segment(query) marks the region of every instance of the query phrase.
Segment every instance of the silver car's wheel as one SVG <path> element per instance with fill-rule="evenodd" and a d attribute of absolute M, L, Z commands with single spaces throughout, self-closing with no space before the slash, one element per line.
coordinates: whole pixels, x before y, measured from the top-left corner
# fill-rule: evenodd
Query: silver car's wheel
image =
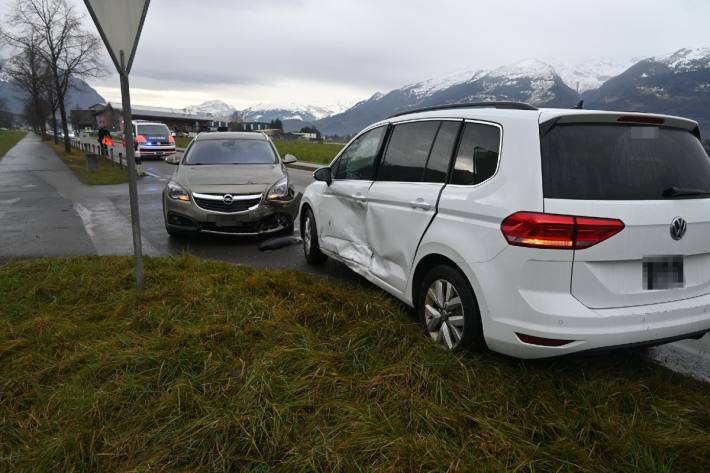
<path fill-rule="evenodd" d="M 428 288 L 425 299 L 424 310 L 426 329 L 432 339 L 443 344 L 450 350 L 457 348 L 461 342 L 463 336 L 465 319 L 463 305 L 456 287 L 449 281 L 442 279 L 437 279 Z"/>

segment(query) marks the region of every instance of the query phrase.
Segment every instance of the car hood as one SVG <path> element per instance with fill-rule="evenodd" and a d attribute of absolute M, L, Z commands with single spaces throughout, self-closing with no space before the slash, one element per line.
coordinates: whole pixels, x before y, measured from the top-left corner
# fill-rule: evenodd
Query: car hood
<path fill-rule="evenodd" d="M 263 165 L 202 165 L 198 166 L 180 165 L 175 180 L 180 184 L 187 187 L 191 192 L 214 193 L 233 193 L 242 194 L 263 192 L 285 175 L 280 165 Z"/>

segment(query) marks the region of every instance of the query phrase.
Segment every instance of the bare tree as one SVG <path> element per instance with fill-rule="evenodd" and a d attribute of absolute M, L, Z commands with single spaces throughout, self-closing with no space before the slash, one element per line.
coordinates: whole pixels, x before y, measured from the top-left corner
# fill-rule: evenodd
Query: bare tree
<path fill-rule="evenodd" d="M 49 113 L 49 96 L 53 95 L 53 85 L 49 69 L 39 50 L 39 38 L 34 35 L 26 38 L 26 46 L 8 61 L 5 68 L 5 73 L 25 94 L 26 98 L 24 110 L 25 117 L 36 133 L 46 134 L 46 123 Z M 54 129 L 56 137 L 56 117 L 54 117 L 55 123 Z"/>
<path fill-rule="evenodd" d="M 9 19 L 10 30 L 3 33 L 4 37 L 9 44 L 21 50 L 26 49 L 31 38 L 37 38 L 40 54 L 48 66 L 52 78 L 53 88 L 61 119 L 66 152 L 71 150 L 68 128 L 66 101 L 73 77 L 96 77 L 102 75 L 105 70 L 101 60 L 101 44 L 99 38 L 82 27 L 82 16 L 76 13 L 73 6 L 65 0 L 17 0 Z"/>

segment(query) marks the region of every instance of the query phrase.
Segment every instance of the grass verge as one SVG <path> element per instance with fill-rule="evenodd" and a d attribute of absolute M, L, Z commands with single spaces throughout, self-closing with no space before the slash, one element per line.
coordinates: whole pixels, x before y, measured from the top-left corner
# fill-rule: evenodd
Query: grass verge
<path fill-rule="evenodd" d="M 102 157 L 98 157 L 98 168 L 96 172 L 91 173 L 87 170 L 85 154 L 81 151 L 74 149 L 69 153 L 65 152 L 63 141 L 56 145 L 52 139 L 48 143 L 62 160 L 77 176 L 83 183 L 91 185 L 102 185 L 119 184 L 128 182 L 128 173 L 126 167 L 121 168 L 116 164 L 112 165 L 112 163 L 108 158 Z"/>
<path fill-rule="evenodd" d="M 0 131 L 0 159 L 12 148 L 27 134 L 23 131 Z"/>
<path fill-rule="evenodd" d="M 398 303 L 375 289 L 362 289 L 291 271 L 261 271 L 190 258 L 146 259 L 147 290 L 141 298 L 134 295 L 131 258 L 91 257 L 12 262 L 0 266 L 0 451 L 0 463 L 6 471 L 462 471 L 700 472 L 710 468 L 710 387 L 648 363 L 634 353 L 541 362 L 522 362 L 490 354 L 454 356 L 427 340 Z"/>
<path fill-rule="evenodd" d="M 299 160 L 303 162 L 327 165 L 332 161 L 344 145 L 332 143 L 324 143 L 290 140 L 272 140 L 282 157 L 288 154 L 295 155 Z M 179 148 L 186 148 L 193 139 L 182 137 L 176 137 L 176 146 Z"/>
<path fill-rule="evenodd" d="M 339 144 L 311 142 L 304 141 L 284 140 L 274 140 L 274 143 L 282 157 L 288 154 L 294 155 L 301 161 L 309 163 L 313 163 L 327 165 L 334 159 L 343 146 Z"/>
<path fill-rule="evenodd" d="M 175 137 L 175 143 L 177 148 L 186 148 L 192 140 L 192 138 L 177 136 L 179 137 Z"/>

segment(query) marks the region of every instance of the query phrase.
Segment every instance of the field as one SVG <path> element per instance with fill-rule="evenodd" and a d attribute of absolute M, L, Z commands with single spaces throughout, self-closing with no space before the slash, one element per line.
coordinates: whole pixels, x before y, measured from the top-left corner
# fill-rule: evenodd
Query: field
<path fill-rule="evenodd" d="M 297 157 L 300 161 L 325 165 L 329 164 L 341 149 L 344 145 L 336 144 L 301 141 L 279 140 L 273 141 L 282 157 L 286 154 L 291 154 Z"/>
<path fill-rule="evenodd" d="M 175 143 L 177 148 L 186 148 L 192 140 L 192 138 L 177 136 L 179 137 L 175 137 Z"/>
<path fill-rule="evenodd" d="M 326 165 L 330 163 L 344 145 L 339 144 L 284 140 L 274 140 L 274 143 L 282 157 L 286 154 L 291 154 L 297 157 L 299 161 Z M 190 142 L 192 138 L 176 137 L 176 145 L 180 148 L 185 148 Z"/>
<path fill-rule="evenodd" d="M 98 157 L 98 167 L 97 172 L 93 173 L 88 172 L 86 165 L 86 158 L 84 153 L 78 150 L 74 149 L 69 153 L 65 152 L 63 141 L 56 145 L 52 139 L 48 143 L 62 160 L 77 176 L 83 183 L 91 185 L 103 185 L 124 183 L 128 182 L 128 177 L 127 170 L 125 166 L 121 169 L 117 164 L 113 165 L 109 159 L 102 157 Z"/>
<path fill-rule="evenodd" d="M 0 159 L 18 142 L 27 134 L 23 131 L 0 131 Z"/>
<path fill-rule="evenodd" d="M 527 363 L 488 353 L 475 355 L 451 354 L 428 340 L 402 305 L 372 287 L 336 282 L 292 271 L 261 271 L 187 257 L 146 260 L 146 292 L 140 297 L 133 292 L 132 259 L 115 257 L 74 258 L 12 262 L 0 266 L 0 448 L 0 471 L 241 471 L 245 472 L 378 471 L 502 472 L 507 471 L 662 472 L 710 471 L 710 386 L 693 381 L 646 362 L 638 353 L 628 351 L 614 355 Z"/>

